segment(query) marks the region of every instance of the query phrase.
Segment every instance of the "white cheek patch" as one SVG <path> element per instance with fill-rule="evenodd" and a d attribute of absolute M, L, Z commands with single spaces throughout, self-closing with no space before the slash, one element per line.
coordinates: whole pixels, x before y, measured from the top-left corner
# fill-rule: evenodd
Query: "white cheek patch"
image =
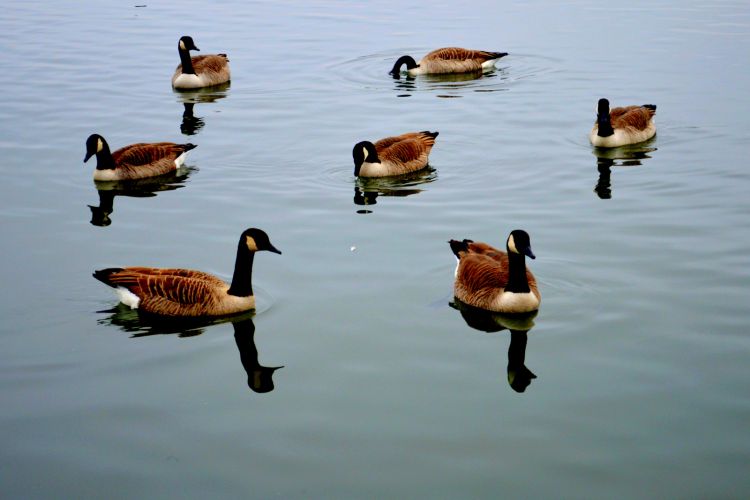
<path fill-rule="evenodd" d="M 97 147 L 97 153 L 102 151 L 103 147 L 103 143 L 101 138 L 98 138 Z"/>
<path fill-rule="evenodd" d="M 515 245 L 514 238 L 512 234 L 511 234 L 508 239 L 507 244 L 508 249 L 512 252 L 517 254 L 519 253 Z"/>
<path fill-rule="evenodd" d="M 364 158 L 363 161 L 366 161 L 368 156 L 368 153 L 367 148 L 363 147 Z"/>
<path fill-rule="evenodd" d="M 186 47 L 185 46 L 184 42 L 181 40 L 180 39 L 179 45 L 181 50 L 185 50 Z"/>
<path fill-rule="evenodd" d="M 253 237 L 247 236 L 246 239 L 246 244 L 249 250 L 254 252 L 258 250 L 258 247 Z"/>

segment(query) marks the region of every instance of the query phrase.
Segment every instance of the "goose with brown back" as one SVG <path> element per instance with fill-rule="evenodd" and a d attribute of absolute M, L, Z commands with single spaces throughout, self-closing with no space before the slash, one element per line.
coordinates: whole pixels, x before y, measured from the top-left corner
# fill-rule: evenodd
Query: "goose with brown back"
<path fill-rule="evenodd" d="M 425 74 L 439 74 L 477 72 L 494 68 L 496 61 L 509 54 L 505 52 L 495 52 L 454 47 L 447 47 L 434 50 L 430 52 L 417 63 L 411 56 L 405 55 L 400 57 L 395 63 L 390 73 L 394 78 L 400 75 L 402 66 L 406 64 L 406 71 L 409 76 L 413 76 Z"/>
<path fill-rule="evenodd" d="M 167 174 L 174 171 L 183 165 L 186 158 L 186 153 L 197 146 L 191 143 L 177 144 L 169 142 L 149 143 L 139 143 L 126 146 L 111 153 L 108 143 L 100 134 L 91 134 L 86 141 L 86 154 L 84 158 L 84 163 L 88 161 L 92 156 L 96 156 L 97 164 L 93 176 L 95 181 L 119 181 L 139 179 Z"/>
<path fill-rule="evenodd" d="M 131 307 L 148 313 L 170 317 L 215 317 L 232 315 L 255 309 L 255 298 L 252 287 L 252 274 L 254 254 L 263 250 L 281 254 L 279 250 L 272 245 L 266 233 L 259 229 L 251 228 L 244 231 L 239 239 L 233 277 L 230 285 L 215 276 L 197 270 L 141 267 L 111 268 L 94 271 L 93 277 L 114 288 L 121 302 Z"/>
<path fill-rule="evenodd" d="M 216 54 L 191 57 L 189 51 L 193 50 L 198 51 L 191 36 L 182 36 L 178 43 L 178 51 L 181 63 L 177 67 L 172 78 L 172 86 L 176 89 L 193 89 L 218 85 L 226 83 L 230 81 L 229 57 L 225 54 Z"/>
<path fill-rule="evenodd" d="M 506 253 L 487 244 L 466 239 L 449 241 L 450 247 L 459 261 L 455 272 L 454 293 L 455 298 L 468 305 L 485 310 L 503 313 L 526 313 L 538 310 L 541 300 L 536 280 L 531 271 L 526 268 L 525 257 L 536 258 L 531 249 L 529 234 L 518 229 L 511 232 L 506 242 Z"/>
<path fill-rule="evenodd" d="M 360 177 L 380 177 L 402 175 L 420 170 L 428 166 L 428 158 L 439 132 L 422 131 L 407 133 L 398 136 L 388 137 L 375 142 L 363 141 L 356 144 L 353 149 L 354 175 Z"/>
<path fill-rule="evenodd" d="M 592 129 L 589 136 L 591 144 L 597 147 L 610 148 L 643 142 L 653 137 L 656 133 L 656 127 L 653 120 L 657 106 L 652 104 L 637 105 L 622 107 L 611 108 L 608 99 L 603 98 L 598 101 L 597 110 L 597 120 Z"/>

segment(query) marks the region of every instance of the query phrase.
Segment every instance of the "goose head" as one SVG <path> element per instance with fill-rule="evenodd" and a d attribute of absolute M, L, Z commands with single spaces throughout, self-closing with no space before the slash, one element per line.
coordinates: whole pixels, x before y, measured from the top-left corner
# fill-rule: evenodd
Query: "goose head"
<path fill-rule="evenodd" d="M 255 228 L 249 228 L 243 232 L 240 238 L 240 245 L 244 244 L 250 252 L 254 252 L 266 250 L 274 253 L 281 254 L 282 252 L 275 247 L 270 241 L 269 237 L 263 230 Z"/>
<path fill-rule="evenodd" d="M 352 152 L 354 163 L 354 175 L 359 177 L 360 170 L 365 161 L 369 163 L 380 163 L 376 150 L 372 142 L 366 141 L 362 141 L 355 145 Z"/>
<path fill-rule="evenodd" d="M 531 248 L 530 242 L 530 238 L 527 232 L 523 230 L 517 229 L 511 232 L 507 240 L 506 247 L 509 255 L 512 254 L 531 257 L 531 259 L 535 259 L 535 256 Z"/>
<path fill-rule="evenodd" d="M 86 153 L 83 161 L 85 163 L 93 156 L 104 150 L 108 150 L 108 146 L 105 140 L 101 135 L 97 134 L 91 134 L 86 141 Z"/>
<path fill-rule="evenodd" d="M 183 36 L 179 39 L 178 46 L 178 50 L 183 51 L 188 51 L 192 50 L 199 51 L 201 50 L 195 46 L 194 42 L 191 36 Z"/>
<path fill-rule="evenodd" d="M 411 56 L 405 55 L 399 58 L 395 63 L 392 69 L 389 73 L 391 75 L 395 78 L 398 78 L 400 74 L 400 70 L 402 65 L 406 64 L 407 71 L 416 68 L 420 66 L 415 61 Z"/>

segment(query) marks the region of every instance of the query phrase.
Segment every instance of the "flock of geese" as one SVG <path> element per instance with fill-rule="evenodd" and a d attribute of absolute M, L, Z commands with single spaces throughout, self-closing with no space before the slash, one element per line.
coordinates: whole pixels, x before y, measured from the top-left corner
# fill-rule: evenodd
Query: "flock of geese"
<path fill-rule="evenodd" d="M 251 279 L 255 252 L 264 251 L 281 254 L 263 230 L 251 228 L 240 234 L 232 280 L 230 284 L 213 275 L 197 270 L 141 267 L 110 268 L 94 271 L 94 277 L 115 289 L 121 302 L 142 312 L 173 318 L 204 318 L 228 316 L 256 309 Z M 454 296 L 461 303 L 486 311 L 515 314 L 534 313 L 542 302 L 535 277 L 526 266 L 526 257 L 535 258 L 528 233 L 517 228 L 509 234 L 503 251 L 487 244 L 466 239 L 448 241 L 458 261 L 455 273 Z M 128 181 L 167 174 L 181 168 L 189 151 L 196 147 L 192 144 L 156 143 L 137 143 L 111 152 L 106 140 L 98 133 L 87 138 L 84 162 L 95 156 L 97 162 L 93 178 L 98 181 Z M 438 132 L 421 131 L 383 138 L 375 142 L 363 141 L 353 146 L 354 175 L 358 177 L 398 176 L 426 168 Z M 642 142 L 652 138 L 656 132 L 654 121 L 656 106 L 651 104 L 611 108 L 608 99 L 599 99 L 596 121 L 589 135 L 590 143 L 595 147 L 612 148 Z M 434 50 L 418 61 L 405 54 L 395 62 L 390 74 L 397 78 L 405 65 L 407 75 L 463 73 L 492 69 L 506 53 L 450 47 Z M 190 56 L 190 51 L 199 51 L 191 37 L 183 35 L 177 44 L 180 61 L 172 78 L 172 87 L 178 90 L 203 88 L 227 83 L 231 79 L 227 54 Z"/>

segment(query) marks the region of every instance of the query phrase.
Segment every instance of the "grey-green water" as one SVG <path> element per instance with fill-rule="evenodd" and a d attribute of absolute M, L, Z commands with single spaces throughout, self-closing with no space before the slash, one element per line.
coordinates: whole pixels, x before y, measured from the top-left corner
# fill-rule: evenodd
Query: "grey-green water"
<path fill-rule="evenodd" d="M 152 3 L 28 1 L 4 5 L 0 25 L 1 138 L 2 322 L 0 329 L 0 492 L 4 498 L 248 497 L 253 498 L 746 498 L 750 492 L 749 208 L 748 191 L 750 8 L 746 2 L 583 2 L 425 2 L 191 2 Z M 180 266 L 231 276 L 236 239 L 247 226 L 263 227 L 284 255 L 260 254 L 254 264 L 260 312 L 248 321 L 191 327 L 140 324 L 90 273 L 97 268 L 121 265 Z M 450 305 L 454 260 L 446 240 L 467 237 L 500 245 L 517 226 L 530 232 L 544 302 L 524 345 L 522 331 L 487 333 L 473 328 Z M 87 207 L 101 205 L 89 164 L 82 165 L 85 138 L 96 131 L 115 148 L 134 142 L 163 140 L 198 143 L 180 179 L 102 194 L 106 216 Z M 398 182 L 359 183 L 352 176 L 351 146 L 358 141 L 424 128 L 440 131 L 428 173 Z M 448 45 L 510 52 L 495 71 L 478 80 L 392 79 L 386 74 L 395 57 Z M 645 145 L 598 159 L 586 138 L 599 96 L 618 104 L 657 103 L 658 137 Z M 234 75 L 229 89 L 196 95 L 173 94 L 168 81 L 177 62 L 176 42 L 190 33 L 203 53 L 228 52 Z M 522 373 L 519 356 L 536 376 L 521 394 L 508 384 L 510 342 L 511 372 Z M 258 388 L 269 390 L 268 375 L 256 365 L 276 368 L 271 392 L 251 392 L 246 369 L 260 371 Z M 194 102 L 194 119 L 182 120 L 185 101 Z"/>

